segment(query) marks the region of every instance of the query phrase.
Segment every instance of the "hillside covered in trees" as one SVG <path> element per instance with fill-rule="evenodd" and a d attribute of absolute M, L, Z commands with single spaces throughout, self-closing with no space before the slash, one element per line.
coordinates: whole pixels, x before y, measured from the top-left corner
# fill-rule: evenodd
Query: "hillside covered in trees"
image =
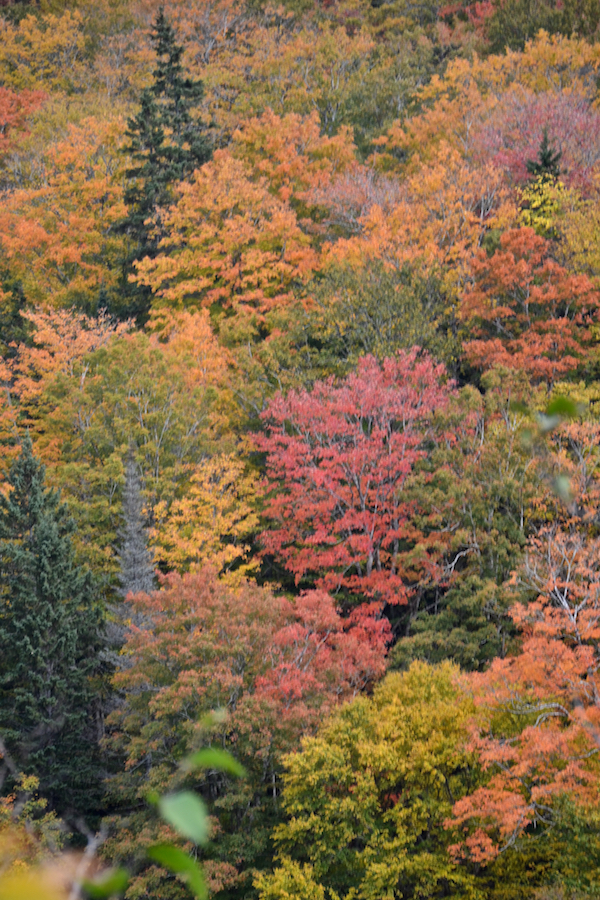
<path fill-rule="evenodd" d="M 0 900 L 445 900 L 584 900 L 600 897 L 600 7 L 598 0 L 42 0 L 0 0 Z"/>

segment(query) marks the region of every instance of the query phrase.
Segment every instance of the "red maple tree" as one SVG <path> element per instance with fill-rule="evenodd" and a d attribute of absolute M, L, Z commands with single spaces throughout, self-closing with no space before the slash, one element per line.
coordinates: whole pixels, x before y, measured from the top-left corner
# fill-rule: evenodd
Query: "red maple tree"
<path fill-rule="evenodd" d="M 427 455 L 426 443 L 434 434 L 434 416 L 446 406 L 455 389 L 446 380 L 446 370 L 416 348 L 380 362 L 370 355 L 360 360 L 357 370 L 340 382 L 331 379 L 316 383 L 312 391 L 291 391 L 286 398 L 277 395 L 263 415 L 267 434 L 255 437 L 259 448 L 267 452 L 266 513 L 273 526 L 262 534 L 263 550 L 280 558 L 299 584 L 306 579 L 331 592 L 345 591 L 393 604 L 407 602 L 411 584 L 435 571 L 437 536 L 424 534 L 414 520 L 415 502 L 402 492 L 417 463 Z"/>

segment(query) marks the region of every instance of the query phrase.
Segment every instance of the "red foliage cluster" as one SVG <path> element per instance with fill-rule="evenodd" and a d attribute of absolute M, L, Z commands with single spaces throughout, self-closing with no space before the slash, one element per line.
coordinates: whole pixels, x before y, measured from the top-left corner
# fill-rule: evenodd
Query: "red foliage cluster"
<path fill-rule="evenodd" d="M 198 574 L 166 576 L 161 590 L 149 595 L 139 594 L 129 599 L 137 625 L 132 624 L 125 646 L 133 664 L 116 676 L 117 687 L 135 693 L 152 684 L 150 699 L 142 714 L 139 706 L 113 714 L 114 725 L 128 737 L 126 744 L 129 767 L 151 753 L 156 764 L 167 753 L 169 722 L 193 723 L 201 712 L 219 708 L 228 710 L 227 730 L 233 739 L 251 745 L 249 752 L 268 757 L 274 750 L 292 749 L 302 733 L 318 724 L 331 706 L 358 693 L 383 674 L 390 635 L 389 623 L 365 605 L 345 619 L 336 611 L 333 599 L 323 591 L 307 591 L 292 601 L 249 582 L 234 588 L 219 580 L 214 572 L 207 568 Z"/>
<path fill-rule="evenodd" d="M 433 575 L 436 561 L 428 554 L 428 540 L 414 523 L 414 502 L 404 496 L 403 489 L 416 464 L 426 456 L 426 441 L 433 436 L 435 414 L 444 409 L 453 393 L 443 366 L 435 364 L 430 357 L 413 348 L 381 363 L 369 356 L 360 360 L 357 370 L 340 383 L 332 379 L 317 383 L 311 392 L 290 392 L 286 398 L 277 395 L 264 415 L 268 434 L 255 437 L 258 447 L 267 453 L 266 513 L 274 527 L 261 535 L 265 551 L 279 557 L 299 582 L 312 577 L 320 587 L 333 592 L 344 590 L 391 604 L 406 603 L 411 583 L 425 574 Z"/>
<path fill-rule="evenodd" d="M 26 130 L 27 117 L 43 103 L 47 95 L 42 91 L 25 90 L 18 93 L 10 89 L 0 86 L 0 155 L 6 152 L 11 145 L 13 133 Z"/>

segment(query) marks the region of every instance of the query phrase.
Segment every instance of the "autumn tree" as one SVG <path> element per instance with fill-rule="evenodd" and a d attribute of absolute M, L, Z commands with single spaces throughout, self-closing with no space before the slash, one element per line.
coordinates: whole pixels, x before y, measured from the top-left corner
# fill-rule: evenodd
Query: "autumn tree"
<path fill-rule="evenodd" d="M 105 344 L 114 336 L 126 333 L 129 327 L 126 323 L 116 324 L 103 312 L 95 318 L 65 310 L 47 310 L 21 310 L 20 317 L 27 329 L 26 337 L 7 348 L 0 369 L 4 389 L 0 409 L 0 429 L 6 458 L 11 453 L 9 449 L 23 428 L 28 428 L 38 453 L 42 452 L 46 463 L 55 462 L 57 449 L 42 423 L 51 420 L 57 403 L 47 396 L 48 388 L 56 378 L 76 379 L 86 375 L 87 367 L 84 361 L 86 355 Z"/>
<path fill-rule="evenodd" d="M 530 435 L 535 425 L 523 405 L 538 402 L 542 409 L 545 398 L 533 396 L 528 377 L 519 371 L 495 370 L 482 378 L 482 392 L 466 385 L 444 413 L 444 429 L 454 440 L 441 442 L 433 449 L 425 478 L 416 479 L 411 487 L 417 505 L 430 516 L 437 516 L 437 528 L 450 535 L 440 565 L 445 576 L 418 590 L 398 628 L 399 637 L 390 655 L 390 667 L 404 669 L 415 657 L 433 664 L 449 659 L 466 670 L 483 670 L 496 656 L 503 657 L 514 647 L 517 630 L 508 612 L 515 596 L 509 585 L 511 575 L 522 563 L 528 538 L 554 510 L 551 485 L 544 481 L 543 466 Z M 589 450 L 581 453 L 589 471 L 592 467 Z"/>
<path fill-rule="evenodd" d="M 112 750 L 123 753 L 127 768 L 111 782 L 112 801 L 126 813 L 107 849 L 113 858 L 141 860 L 146 845 L 160 835 L 160 825 L 141 801 L 150 789 L 162 791 L 184 783 L 197 788 L 209 800 L 219 838 L 209 850 L 206 869 L 213 890 L 247 888 L 249 869 L 263 866 L 270 857 L 269 829 L 279 816 L 281 755 L 296 746 L 300 735 L 312 733 L 324 715 L 342 701 L 358 693 L 383 674 L 389 625 L 366 608 L 345 619 L 336 611 L 333 599 L 322 591 L 305 592 L 291 601 L 243 579 L 236 587 L 219 580 L 211 569 L 205 568 L 195 574 L 167 576 L 160 591 L 130 598 L 132 613 L 142 623 L 129 632 L 124 650 L 127 663 L 114 679 L 124 703 L 110 716 Z M 210 772 L 184 775 L 177 764 L 190 752 L 207 745 L 230 748 L 247 769 L 246 781 L 235 781 Z M 160 872 L 145 869 L 137 881 L 147 890 L 158 890 Z M 207 725 L 206 714 L 220 707 L 225 718 Z"/>
<path fill-rule="evenodd" d="M 15 358 L 8 367 L 6 403 L 1 421 L 8 444 L 12 440 L 15 426 L 28 425 L 37 451 L 49 467 L 49 478 L 61 489 L 79 526 L 74 540 L 93 566 L 117 578 L 117 532 L 122 526 L 122 493 L 125 480 L 125 461 L 132 448 L 144 487 L 144 500 L 149 509 L 162 500 L 169 506 L 185 487 L 196 463 L 217 446 L 225 454 L 231 447 L 228 431 L 229 394 L 224 381 L 228 363 L 214 336 L 206 311 L 197 313 L 163 314 L 152 334 L 128 334 L 127 323 L 116 324 L 105 315 L 96 319 L 65 313 L 32 314 L 36 328 L 33 346 L 18 346 Z"/>
<path fill-rule="evenodd" d="M 67 126 L 66 135 L 46 146 L 36 166 L 36 179 L 4 195 L 0 208 L 0 246 L 10 275 L 16 280 L 29 306 L 72 307 L 93 316 L 114 297 L 119 277 L 119 266 L 123 251 L 123 238 L 116 233 L 116 226 L 124 213 L 122 174 L 123 162 L 119 152 L 121 122 L 88 118 L 79 124 Z"/>
<path fill-rule="evenodd" d="M 516 207 L 507 190 L 501 170 L 488 160 L 477 166 L 462 152 L 444 139 L 428 157 L 419 160 L 419 166 L 413 170 L 409 168 L 405 178 L 391 190 L 378 192 L 357 218 L 355 233 L 348 237 L 343 237 L 326 249 L 326 263 L 360 266 L 369 261 L 381 262 L 390 269 L 409 269 L 426 280 L 429 273 L 439 273 L 442 288 L 452 301 L 469 278 L 469 264 L 490 229 L 504 228 L 513 223 L 516 216 Z M 339 185 L 334 183 L 330 192 L 330 205 L 335 215 L 342 204 L 335 195 Z M 348 198 L 351 203 L 355 200 L 350 193 Z M 343 182 L 339 187 L 344 192 Z"/>
<path fill-rule="evenodd" d="M 414 526 L 414 505 L 406 499 L 404 487 L 415 467 L 427 454 L 426 445 L 435 435 L 434 416 L 446 406 L 453 390 L 445 381 L 445 369 L 414 348 L 378 363 L 373 357 L 362 357 L 357 370 L 338 383 L 333 379 L 316 383 L 312 390 L 276 396 L 263 415 L 266 434 L 255 437 L 257 445 L 267 456 L 265 515 L 272 525 L 262 536 L 264 551 L 282 562 L 299 584 L 314 583 L 337 594 L 368 597 L 391 604 L 406 603 L 413 584 L 436 574 L 437 539 Z"/>
<path fill-rule="evenodd" d="M 537 599 L 517 604 L 510 613 L 524 635 L 521 652 L 504 660 L 496 660 L 487 672 L 472 679 L 479 712 L 472 742 L 490 776 L 488 783 L 455 805 L 451 822 L 465 829 L 464 843 L 455 847 L 455 853 L 488 863 L 526 834 L 542 833 L 565 813 L 564 800 L 572 801 L 584 817 L 598 808 L 598 748 L 600 744 L 600 717 L 597 701 L 598 640 L 598 539 L 573 521 L 563 526 L 551 524 L 531 539 L 527 558 L 518 575 L 520 585 Z"/>
<path fill-rule="evenodd" d="M 21 770 L 39 777 L 41 790 L 55 809 L 81 814 L 92 810 L 99 801 L 99 775 L 97 703 L 91 681 L 99 673 L 102 619 L 97 590 L 88 570 L 76 564 L 71 538 L 75 525 L 56 493 L 44 486 L 44 468 L 34 457 L 28 436 L 23 442 L 21 454 L 11 469 L 7 494 L 0 499 L 0 556 L 2 560 L 0 632 L 2 663 L 0 669 L 0 729 L 8 749 Z"/>
<path fill-rule="evenodd" d="M 476 778 L 474 755 L 467 748 L 468 722 L 473 704 L 457 683 L 458 671 L 447 663 L 437 669 L 416 662 L 407 673 L 389 675 L 372 696 L 355 699 L 324 724 L 316 737 L 305 738 L 301 749 L 285 758 L 283 803 L 288 819 L 274 830 L 279 857 L 274 873 L 258 877 L 261 900 L 281 900 L 291 896 L 308 900 L 332 896 L 347 898 L 358 895 L 373 900 L 386 896 L 444 897 L 449 896 L 478 896 L 473 871 L 452 861 L 445 851 L 451 835 L 444 832 L 444 821 L 452 807 L 452 799 L 464 795 Z"/>
<path fill-rule="evenodd" d="M 183 183 L 177 190 L 177 202 L 164 220 L 168 232 L 155 258 L 148 257 L 137 264 L 135 280 L 153 291 L 156 306 L 181 307 L 217 306 L 256 312 L 261 316 L 271 309 L 290 304 L 294 285 L 312 274 L 318 259 L 309 239 L 301 229 L 296 215 L 289 205 L 271 194 L 265 177 L 255 179 L 247 167 L 226 149 L 215 152 L 214 160 L 196 172 L 191 183 Z"/>
<path fill-rule="evenodd" d="M 17 90 L 29 90 L 60 91 L 70 94 L 81 90 L 85 82 L 85 36 L 83 30 L 83 12 L 78 9 L 66 9 L 61 15 L 45 12 L 39 17 L 31 13 L 25 16 L 18 23 L 3 21 L 3 40 L 0 49 L 0 80 L 5 87 Z"/>
<path fill-rule="evenodd" d="M 11 147 L 16 135 L 26 130 L 28 116 L 40 106 L 46 98 L 46 94 L 42 91 L 22 91 L 18 92 L 4 87 L 0 87 L 0 163 Z"/>
<path fill-rule="evenodd" d="M 462 299 L 459 314 L 469 329 L 470 339 L 463 345 L 468 361 L 482 369 L 500 365 L 524 370 L 536 381 L 550 385 L 560 377 L 575 370 L 586 361 L 593 341 L 593 326 L 597 319 L 599 297 L 588 277 L 570 274 L 553 257 L 552 244 L 528 228 L 511 229 L 501 236 L 499 249 L 490 256 L 482 249 L 472 264 L 474 283 Z"/>
<path fill-rule="evenodd" d="M 240 576 L 258 568 L 259 560 L 251 555 L 252 539 L 259 528 L 259 517 L 256 507 L 257 477 L 249 472 L 243 459 L 231 455 L 217 455 L 203 460 L 195 467 L 184 496 L 175 500 L 169 508 L 164 503 L 157 506 L 154 511 L 156 524 L 153 530 L 154 552 L 157 560 L 169 569 L 177 572 L 196 571 L 209 564 L 224 574 L 230 571 Z"/>

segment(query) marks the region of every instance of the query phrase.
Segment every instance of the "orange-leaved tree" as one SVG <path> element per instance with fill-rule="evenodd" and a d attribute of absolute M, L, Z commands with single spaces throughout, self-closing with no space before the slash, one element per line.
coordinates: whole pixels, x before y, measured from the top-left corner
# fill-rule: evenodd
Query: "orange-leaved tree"
<path fill-rule="evenodd" d="M 458 312 L 469 330 L 469 338 L 464 345 L 465 353 L 470 363 L 482 369 L 488 369 L 495 365 L 524 370 L 536 381 L 551 384 L 558 378 L 575 370 L 585 359 L 594 340 L 593 325 L 597 322 L 600 296 L 586 276 L 569 274 L 553 257 L 553 244 L 528 227 L 509 230 L 502 235 L 499 248 L 490 256 L 482 249 L 472 264 L 474 285 L 464 293 Z"/>
<path fill-rule="evenodd" d="M 487 784 L 455 804 L 451 825 L 465 828 L 465 840 L 453 850 L 485 864 L 516 842 L 526 831 L 551 825 L 560 814 L 560 799 L 568 796 L 579 807 L 598 802 L 598 786 L 600 739 L 600 578 L 600 540 L 581 531 L 579 522 L 550 526 L 531 539 L 527 558 L 520 576 L 523 586 L 537 593 L 537 599 L 527 604 L 518 603 L 510 613 L 523 635 L 522 651 L 509 659 L 496 659 L 486 673 L 470 676 L 479 712 L 473 731 L 472 745 L 489 775 Z"/>
<path fill-rule="evenodd" d="M 124 250 L 122 237 L 116 234 L 115 226 L 125 213 L 121 175 L 124 162 L 118 149 L 122 125 L 119 120 L 101 121 L 93 118 L 68 128 L 66 137 L 49 146 L 45 151 L 35 183 L 4 195 L 0 204 L 0 244 L 10 275 L 19 280 L 29 302 L 49 306 L 75 306 L 86 311 L 95 311 L 103 293 L 108 296 L 117 284 Z"/>
<path fill-rule="evenodd" d="M 256 174 L 266 177 L 272 191 L 284 202 L 294 198 L 305 199 L 307 191 L 331 182 L 332 178 L 356 162 L 356 150 L 350 130 L 344 127 L 334 138 L 322 134 L 319 114 L 315 111 L 305 117 L 295 113 L 279 116 L 269 108 L 259 117 L 253 118 L 243 123 L 232 136 L 234 155 L 248 163 Z"/>
<path fill-rule="evenodd" d="M 161 243 L 161 251 L 155 259 L 146 258 L 137 263 L 137 281 L 150 287 L 156 295 L 156 306 L 207 306 L 240 307 L 257 310 L 259 314 L 290 303 L 294 284 L 308 278 L 317 266 L 317 256 L 290 206 L 271 194 L 266 178 L 254 178 L 250 169 L 226 150 L 216 152 L 214 160 L 197 171 L 192 182 L 180 185 L 178 201 L 164 219 L 168 233 Z"/>

